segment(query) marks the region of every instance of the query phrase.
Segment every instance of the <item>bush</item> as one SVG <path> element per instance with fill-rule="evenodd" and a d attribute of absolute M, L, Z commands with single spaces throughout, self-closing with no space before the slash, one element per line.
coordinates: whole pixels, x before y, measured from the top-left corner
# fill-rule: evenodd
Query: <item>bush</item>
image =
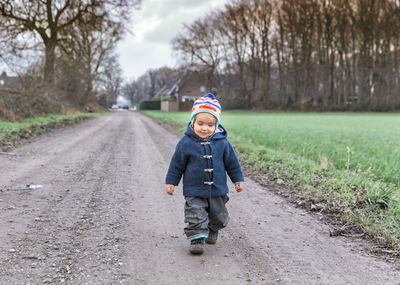
<path fill-rule="evenodd" d="M 139 102 L 139 109 L 144 110 L 160 110 L 161 108 L 161 101 L 143 100 Z"/>
<path fill-rule="evenodd" d="M 0 93 L 0 120 L 10 121 L 21 120 L 32 117 L 43 116 L 50 114 L 56 114 L 61 112 L 62 108 L 61 104 L 55 101 L 40 95 L 32 95 L 20 94 L 16 93 L 14 94 Z"/>

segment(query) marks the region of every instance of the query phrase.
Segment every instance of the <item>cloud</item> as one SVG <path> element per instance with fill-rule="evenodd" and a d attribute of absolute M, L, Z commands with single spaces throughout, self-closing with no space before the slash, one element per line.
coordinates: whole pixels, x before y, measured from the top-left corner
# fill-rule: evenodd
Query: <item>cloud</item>
<path fill-rule="evenodd" d="M 133 76 L 137 78 L 150 68 L 157 68 L 165 65 L 172 66 L 176 60 L 172 58 L 172 52 L 170 43 L 173 38 L 182 32 L 184 23 L 190 23 L 212 11 L 223 7 L 226 1 L 224 0 L 143 0 L 141 10 L 135 10 L 132 14 L 133 19 L 131 29 L 134 33 L 129 35 L 120 44 L 118 49 L 121 65 L 126 77 L 130 78 Z"/>
<path fill-rule="evenodd" d="M 184 23 L 189 23 L 192 18 L 189 14 L 178 12 L 173 16 L 171 16 L 165 19 L 151 30 L 144 34 L 144 40 L 157 43 L 169 43 L 182 29 Z"/>
<path fill-rule="evenodd" d="M 137 78 L 151 68 L 155 68 L 166 65 L 169 66 L 174 66 L 174 60 L 171 55 L 171 50 L 168 43 L 162 44 L 155 44 L 150 42 L 146 42 L 130 41 L 129 44 L 122 45 L 119 49 L 120 59 L 120 63 L 125 75 L 128 79 Z"/>
<path fill-rule="evenodd" d="M 178 32 L 182 30 L 185 23 L 188 24 L 197 19 L 204 16 L 212 10 L 217 9 L 213 7 L 223 6 L 224 1 L 217 1 L 213 0 L 203 1 L 193 1 L 181 0 L 177 1 L 174 1 L 176 5 L 165 5 L 165 1 L 163 6 L 158 6 L 159 15 L 156 20 L 153 18 L 152 22 L 147 25 L 152 27 L 143 33 L 144 40 L 155 42 L 170 42 L 172 38 L 176 36 Z"/>

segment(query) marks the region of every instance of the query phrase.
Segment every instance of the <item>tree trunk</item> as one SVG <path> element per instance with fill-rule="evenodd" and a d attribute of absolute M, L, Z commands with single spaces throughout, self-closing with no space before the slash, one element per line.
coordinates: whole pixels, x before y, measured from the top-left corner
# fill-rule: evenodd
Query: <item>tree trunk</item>
<path fill-rule="evenodd" d="M 45 43 L 45 59 L 44 76 L 44 80 L 46 89 L 46 93 L 47 97 L 49 94 L 47 93 L 51 92 L 54 86 L 54 82 L 55 74 L 54 76 L 55 64 L 55 55 L 56 41 L 54 40 L 49 40 L 49 41 Z"/>

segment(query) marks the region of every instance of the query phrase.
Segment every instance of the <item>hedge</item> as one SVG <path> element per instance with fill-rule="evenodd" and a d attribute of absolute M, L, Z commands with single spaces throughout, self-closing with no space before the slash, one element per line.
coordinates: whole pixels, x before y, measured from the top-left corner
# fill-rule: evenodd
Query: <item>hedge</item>
<path fill-rule="evenodd" d="M 160 110 L 161 108 L 161 101 L 143 100 L 139 103 L 139 109 L 142 110 Z"/>

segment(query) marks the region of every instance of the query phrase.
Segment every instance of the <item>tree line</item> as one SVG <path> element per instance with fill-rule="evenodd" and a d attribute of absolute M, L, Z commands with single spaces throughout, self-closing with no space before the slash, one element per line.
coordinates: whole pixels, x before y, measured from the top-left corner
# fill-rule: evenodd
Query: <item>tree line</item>
<path fill-rule="evenodd" d="M 0 58 L 19 73 L 20 90 L 27 96 L 39 93 L 49 100 L 65 100 L 73 105 L 83 106 L 92 101 L 101 101 L 104 106 L 115 100 L 116 90 L 121 86 L 121 72 L 115 52 L 116 45 L 126 32 L 131 10 L 140 4 L 140 0 L 22 0 L 18 1 L 0 0 Z M 22 70 L 17 68 L 19 62 L 25 62 Z"/>
<path fill-rule="evenodd" d="M 172 42 L 174 50 L 182 55 L 188 64 L 207 66 L 210 87 L 217 84 L 218 96 L 233 107 L 270 108 L 330 110 L 358 109 L 363 110 L 391 110 L 400 108 L 400 32 L 400 2 L 396 0 L 283 0 L 276 1 L 259 0 L 232 0 L 224 8 L 186 25 L 183 32 L 176 36 Z"/>

